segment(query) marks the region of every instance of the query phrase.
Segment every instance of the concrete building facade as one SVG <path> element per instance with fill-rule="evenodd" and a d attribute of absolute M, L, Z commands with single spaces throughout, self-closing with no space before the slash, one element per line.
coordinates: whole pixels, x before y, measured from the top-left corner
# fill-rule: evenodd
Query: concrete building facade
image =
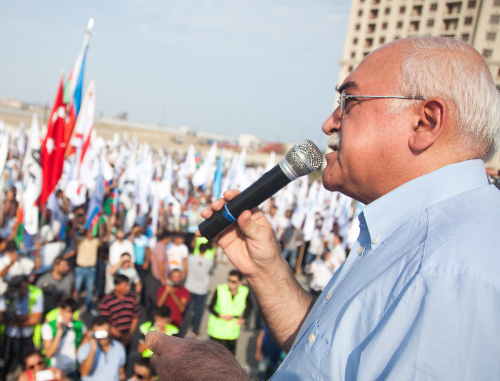
<path fill-rule="evenodd" d="M 339 84 L 358 65 L 365 56 L 378 47 L 395 39 L 416 35 L 437 35 L 461 38 L 475 47 L 486 59 L 490 66 L 491 73 L 496 84 L 500 86 L 500 0 L 352 0 L 350 15 L 343 56 L 340 61 Z"/>

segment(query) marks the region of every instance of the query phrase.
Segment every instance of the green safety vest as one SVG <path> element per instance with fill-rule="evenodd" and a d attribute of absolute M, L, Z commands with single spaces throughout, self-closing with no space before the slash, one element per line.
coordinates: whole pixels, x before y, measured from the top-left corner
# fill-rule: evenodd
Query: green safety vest
<path fill-rule="evenodd" d="M 30 284 L 29 286 L 28 284 L 29 296 L 29 313 L 31 313 L 33 307 L 37 299 L 43 296 L 43 291 L 39 288 L 35 286 Z M 34 326 L 33 339 L 34 344 L 36 348 L 40 348 L 41 340 L 41 325 L 40 323 Z"/>
<path fill-rule="evenodd" d="M 73 329 L 75 332 L 75 350 L 79 346 L 82 341 L 82 331 L 83 323 L 80 321 L 73 320 Z M 57 319 L 56 319 L 54 320 L 53 320 L 48 323 L 52 330 L 54 338 L 57 332 Z"/>
<path fill-rule="evenodd" d="M 196 237 L 195 246 L 193 251 L 193 255 L 195 256 L 199 256 L 200 252 L 199 248 L 201 244 L 204 244 L 210 242 L 204 237 Z M 208 258 L 209 259 L 214 259 L 215 255 L 216 248 L 212 247 L 211 249 L 205 251 L 204 257 Z"/>
<path fill-rule="evenodd" d="M 151 320 L 140 325 L 139 329 L 142 334 L 146 335 L 149 331 L 156 332 L 156 328 Z M 179 333 L 179 328 L 173 325 L 169 324 L 167 324 L 165 328 L 166 334 L 170 336 L 172 336 Z M 153 353 L 148 347 L 147 349 L 142 352 L 142 357 L 151 357 Z"/>
<path fill-rule="evenodd" d="M 248 287 L 242 285 L 238 286 L 238 290 L 233 300 L 228 284 L 222 284 L 217 286 L 217 300 L 214 309 L 219 315 L 225 315 L 236 316 L 232 321 L 227 321 L 216 316 L 217 315 L 210 314 L 207 328 L 207 333 L 214 338 L 225 340 L 235 340 L 239 337 L 241 326 L 237 324 L 237 317 L 240 317 L 246 307 L 246 301 L 249 291 Z"/>
<path fill-rule="evenodd" d="M 28 287 L 28 294 L 29 310 L 30 314 L 34 305 L 38 298 L 43 295 L 43 291 L 39 288 L 30 284 Z M 34 326 L 33 340 L 36 347 L 39 347 L 40 343 L 39 339 L 38 344 L 34 341 L 37 333 L 41 339 L 41 323 Z M 0 336 L 3 341 L 4 334 L 5 328 L 5 324 L 1 323 L 0 326 Z"/>

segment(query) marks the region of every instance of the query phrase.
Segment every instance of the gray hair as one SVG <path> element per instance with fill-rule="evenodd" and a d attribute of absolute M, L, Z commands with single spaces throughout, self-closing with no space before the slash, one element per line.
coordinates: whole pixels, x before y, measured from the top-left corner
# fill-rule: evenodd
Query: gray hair
<path fill-rule="evenodd" d="M 460 152 L 467 153 L 473 152 L 474 157 L 489 160 L 500 147 L 500 93 L 493 81 L 486 62 L 474 48 L 460 40 L 444 37 L 417 36 L 399 40 L 409 46 L 402 55 L 401 68 L 402 74 L 398 84 L 398 90 L 402 95 L 428 98 L 439 97 L 448 102 L 451 110 L 457 121 L 457 129 L 461 145 Z M 388 111 L 392 113 L 400 113 L 413 102 L 394 100 Z"/>

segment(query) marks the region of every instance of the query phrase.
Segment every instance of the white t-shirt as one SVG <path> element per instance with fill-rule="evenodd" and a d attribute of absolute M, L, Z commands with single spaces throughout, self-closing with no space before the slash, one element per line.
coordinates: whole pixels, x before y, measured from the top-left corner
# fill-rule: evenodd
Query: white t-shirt
<path fill-rule="evenodd" d="M 330 259 L 330 263 L 334 266 L 334 271 L 338 270 L 338 269 L 346 259 L 346 252 L 342 245 L 340 244 L 334 247 L 331 253 Z"/>
<path fill-rule="evenodd" d="M 307 267 L 305 272 L 313 275 L 310 285 L 310 288 L 316 291 L 322 291 L 327 285 L 333 275 L 334 272 L 331 264 L 322 260 L 315 260 Z"/>
<path fill-rule="evenodd" d="M 12 265 L 4 278 L 0 278 L 0 295 L 3 295 L 7 289 L 8 285 L 8 281 L 13 277 L 19 275 L 27 275 L 31 274 L 35 266 L 35 264 L 33 260 L 29 258 L 22 256 Z M 11 259 L 9 255 L 3 254 L 5 255 L 0 255 L 0 272 L 11 263 Z"/>
<path fill-rule="evenodd" d="M 51 357 L 51 366 L 59 368 L 65 372 L 69 372 L 77 368 L 76 357 L 76 348 L 75 346 L 76 334 L 74 330 L 70 329 L 62 338 L 58 348 L 53 357 Z M 42 325 L 42 340 L 53 340 L 54 338 L 53 330 L 47 322 Z M 86 332 L 86 328 L 83 324 L 82 329 L 82 338 Z M 68 327 L 73 329 L 73 323 L 69 322 Z M 60 315 L 56 321 L 61 321 Z"/>
<path fill-rule="evenodd" d="M 194 294 L 200 295 L 204 295 L 208 293 L 209 289 L 210 276 L 210 272 L 214 264 L 214 260 L 207 258 L 203 256 L 198 256 L 190 255 L 187 260 L 189 271 L 186 278 L 185 287 L 189 291 Z"/>
<path fill-rule="evenodd" d="M 132 263 L 135 263 L 135 259 L 134 248 L 133 244 L 129 239 L 124 239 L 121 243 L 117 240 L 110 245 L 109 252 L 109 257 L 108 264 L 111 266 L 119 262 L 120 258 L 122 254 L 127 253 L 131 255 L 131 259 Z"/>
<path fill-rule="evenodd" d="M 188 257 L 188 248 L 185 244 L 181 244 L 177 246 L 172 244 L 167 247 L 167 256 L 169 264 L 169 270 L 171 271 L 175 269 L 180 269 L 178 270 L 183 271 L 183 259 Z"/>

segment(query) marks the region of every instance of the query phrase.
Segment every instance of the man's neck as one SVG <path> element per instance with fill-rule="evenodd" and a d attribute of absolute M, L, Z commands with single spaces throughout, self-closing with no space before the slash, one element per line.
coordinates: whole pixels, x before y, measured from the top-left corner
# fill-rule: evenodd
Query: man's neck
<path fill-rule="evenodd" d="M 61 281 L 63 279 L 63 275 L 56 271 L 53 271 L 51 274 L 54 279 L 58 281 Z"/>
<path fill-rule="evenodd" d="M 118 293 L 115 291 L 113 291 L 114 295 L 119 299 L 121 299 L 121 300 L 125 298 L 126 295 L 120 294 L 122 293 Z"/>

